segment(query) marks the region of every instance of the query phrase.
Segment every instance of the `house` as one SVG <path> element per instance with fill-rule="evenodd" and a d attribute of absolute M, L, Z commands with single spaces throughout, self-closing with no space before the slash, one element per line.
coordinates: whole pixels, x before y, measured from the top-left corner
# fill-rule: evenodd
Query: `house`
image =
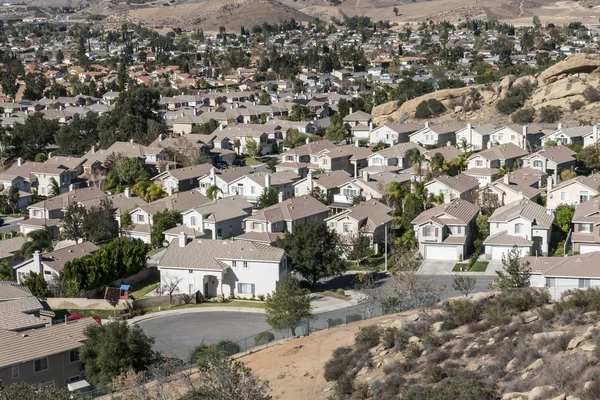
<path fill-rule="evenodd" d="M 186 191 L 197 188 L 199 184 L 197 179 L 208 174 L 213 166 L 210 164 L 202 164 L 193 166 L 175 169 L 169 169 L 153 177 L 152 180 L 155 184 L 160 185 L 169 195 L 177 192 Z"/>
<path fill-rule="evenodd" d="M 394 124 L 388 124 L 372 129 L 369 135 L 369 142 L 372 146 L 382 142 L 390 146 L 393 146 L 399 143 L 405 143 L 409 142 L 409 135 L 423 128 L 423 125 L 419 124 L 408 124 L 396 123 Z"/>
<path fill-rule="evenodd" d="M 36 388 L 49 383 L 62 387 L 75 383 L 84 388 L 90 386 L 83 378 L 84 370 L 79 357 L 79 350 L 87 338 L 84 333 L 87 328 L 97 323 L 93 318 L 84 318 L 76 321 L 20 332 L 16 332 L 0 329 L 0 380 L 6 384 L 11 383 L 23 383 Z"/>
<path fill-rule="evenodd" d="M 553 186 L 553 182 L 551 178 L 548 178 L 546 205 L 548 209 L 554 211 L 559 204 L 571 204 L 576 206 L 587 201 L 593 197 L 599 194 L 600 178 L 600 173 L 596 173 L 588 176 L 580 176 L 563 182 L 556 186 Z"/>
<path fill-rule="evenodd" d="M 507 143 L 489 148 L 478 153 L 471 155 L 468 159 L 468 169 L 475 168 L 498 168 L 505 167 L 512 170 L 516 160 L 529 154 L 527 151 L 512 143 Z"/>
<path fill-rule="evenodd" d="M 478 168 L 473 168 L 465 170 L 461 174 L 477 179 L 480 188 L 486 187 L 494 182 L 498 178 L 499 174 L 499 170 L 496 168 L 490 168 L 480 167 L 482 168 L 476 167 Z"/>
<path fill-rule="evenodd" d="M 537 187 L 530 186 L 530 182 L 525 183 L 517 180 L 511 179 L 511 175 L 505 174 L 502 178 L 497 180 L 481 189 L 478 191 L 480 202 L 483 197 L 483 193 L 494 196 L 499 205 L 509 204 L 524 198 L 535 201 L 540 197 L 541 191 Z"/>
<path fill-rule="evenodd" d="M 479 151 L 485 149 L 490 139 L 490 134 L 497 130 L 497 126 L 489 123 L 476 126 L 475 127 L 468 123 L 466 127 L 457 131 L 456 132 L 456 143 L 465 142 L 471 146 L 469 150 L 474 151 Z"/>
<path fill-rule="evenodd" d="M 593 198 L 585 202 L 579 204 L 576 209 L 572 219 L 573 228 L 571 237 L 571 241 L 574 254 L 578 253 L 583 254 L 593 252 L 600 251 L 600 199 Z"/>
<path fill-rule="evenodd" d="M 11 186 L 17 186 L 20 191 L 29 192 L 33 189 L 37 190 L 37 193 L 45 196 L 49 194 L 53 185 L 57 185 L 61 194 L 69 190 L 72 180 L 77 176 L 76 172 L 61 164 L 55 164 L 26 161 L 19 157 L 15 164 L 0 174 L 0 181 L 5 189 Z"/>
<path fill-rule="evenodd" d="M 598 137 L 597 132 L 597 126 L 562 127 L 562 123 L 558 123 L 557 129 L 541 138 L 541 143 L 545 148 L 548 142 L 565 145 L 571 145 L 575 143 L 579 143 L 584 144 L 584 137 L 590 137 L 587 141 L 589 143 L 594 143 L 593 137 Z"/>
<path fill-rule="evenodd" d="M 28 275 L 32 272 L 42 275 L 47 282 L 51 282 L 59 276 L 64 267 L 65 263 L 71 261 L 76 258 L 80 258 L 94 253 L 99 249 L 96 245 L 90 242 L 84 242 L 42 254 L 37 249 L 34 253 L 32 258 L 14 266 L 13 273 L 18 282 L 23 282 Z"/>
<path fill-rule="evenodd" d="M 243 240 L 269 244 L 273 243 L 277 239 L 282 237 L 287 233 L 293 233 L 294 227 L 300 224 L 312 221 L 324 221 L 327 217 L 329 213 L 329 208 L 319 201 L 312 197 L 306 196 L 295 197 L 266 208 L 259 210 L 254 214 L 244 219 L 245 233 L 239 236 L 235 237 L 235 240 Z"/>
<path fill-rule="evenodd" d="M 385 195 L 386 189 L 391 182 L 410 184 L 412 177 L 410 173 L 401 173 L 383 172 L 372 174 L 367 172 L 360 178 L 356 178 L 349 181 L 340 186 L 338 194 L 334 194 L 333 203 L 329 205 L 332 209 L 334 213 L 339 209 L 347 209 L 356 196 L 363 196 L 366 200 L 377 199 L 382 199 Z"/>
<path fill-rule="evenodd" d="M 50 311 L 45 310 L 44 307 L 28 288 L 12 280 L 0 280 L 0 314 L 3 318 L 0 318 L 0 332 L 7 331 L 19 332 L 43 327 L 51 324 L 54 313 Z"/>
<path fill-rule="evenodd" d="M 372 118 L 371 114 L 365 112 L 360 110 L 353 113 L 351 108 L 350 113 L 343 118 L 343 122 L 349 127 L 352 128 L 362 124 L 363 125 L 368 126 L 372 122 Z"/>
<path fill-rule="evenodd" d="M 525 150 L 536 149 L 541 145 L 541 139 L 544 135 L 540 128 L 534 124 L 528 125 L 507 125 L 500 127 L 489 133 L 489 143 L 485 143 L 488 149 L 495 146 L 511 143 Z"/>
<path fill-rule="evenodd" d="M 558 146 L 546 148 L 522 158 L 523 163 L 523 167 L 533 168 L 546 173 L 553 177 L 554 182 L 559 183 L 562 171 L 567 170 L 573 170 L 575 166 L 576 158 L 575 160 L 576 153 L 566 146 L 558 145 Z"/>
<path fill-rule="evenodd" d="M 305 144 L 292 149 L 286 150 L 281 157 L 281 162 L 276 167 L 276 171 L 292 170 L 301 177 L 305 177 L 308 173 L 309 168 L 318 168 L 317 163 L 317 154 L 323 150 L 337 147 L 336 145 L 328 140 L 323 140 L 312 142 L 307 138 Z"/>
<path fill-rule="evenodd" d="M 385 238 L 385 232 L 391 229 L 393 219 L 391 215 L 392 209 L 381 202 L 377 200 L 370 200 L 361 203 L 347 210 L 338 213 L 326 219 L 327 226 L 338 233 L 347 246 L 351 246 L 352 240 L 359 236 L 365 236 L 369 238 L 369 243 L 375 254 L 379 253 L 384 242 Z"/>
<path fill-rule="evenodd" d="M 248 217 L 252 212 L 253 205 L 240 196 L 232 196 L 213 201 L 182 212 L 182 225 L 165 232 L 165 239 L 169 242 L 178 236 L 184 226 L 193 230 L 187 233 L 189 237 L 201 237 L 216 240 L 220 240 L 238 236 L 243 232 L 244 218 Z"/>
<path fill-rule="evenodd" d="M 600 272 L 598 268 L 598 260 L 600 256 L 600 252 L 591 252 L 584 254 L 576 255 L 569 257 L 525 257 L 523 261 L 528 262 L 531 270 L 530 286 L 535 287 L 546 287 L 553 300 L 559 300 L 568 291 L 580 289 L 584 290 L 590 288 L 600 286 Z"/>
<path fill-rule="evenodd" d="M 9 263 L 12 266 L 18 263 L 18 259 L 15 254 L 22 246 L 25 242 L 26 238 L 22 236 L 16 236 L 14 237 L 0 240 L 0 262 L 5 261 Z"/>
<path fill-rule="evenodd" d="M 430 125 L 429 122 L 425 122 L 425 127 L 409 135 L 410 141 L 417 143 L 423 146 L 442 146 L 456 143 L 456 137 L 455 132 L 463 128 L 462 124 L 457 123 L 437 125 Z"/>
<path fill-rule="evenodd" d="M 177 240 L 173 240 L 167 248 L 158 265 L 160 273 L 161 286 L 176 285 L 175 293 L 201 294 L 204 298 L 217 297 L 227 298 L 231 295 L 246 297 L 269 294 L 277 290 L 279 284 L 288 274 L 287 258 L 284 250 L 264 244 L 240 240 L 230 241 L 219 241 L 203 239 L 189 241 L 185 233 L 181 233 Z"/>
<path fill-rule="evenodd" d="M 488 219 L 490 234 L 484 241 L 486 258 L 500 260 L 511 250 L 516 246 L 521 256 L 532 255 L 548 255 L 549 246 L 554 218 L 544 207 L 527 199 L 521 199 L 496 209 Z"/>
<path fill-rule="evenodd" d="M 368 158 L 368 165 L 367 170 L 370 172 L 381 172 L 385 170 L 389 171 L 392 166 L 395 171 L 410 168 L 409 160 L 406 156 L 406 152 L 412 149 L 417 149 L 421 155 L 427 151 L 424 148 L 417 144 L 412 142 L 405 142 L 372 153 Z"/>
<path fill-rule="evenodd" d="M 424 211 L 411 222 L 419 245 L 419 250 L 424 259 L 431 260 L 463 260 L 468 258 L 471 248 L 474 222 L 480 211 L 480 207 L 462 199 L 455 199 L 449 203 L 445 203 Z"/>
<path fill-rule="evenodd" d="M 223 197 L 232 196 L 240 196 L 253 204 L 257 204 L 263 192 L 272 188 L 277 191 L 280 201 L 290 198 L 294 196 L 294 189 L 293 184 L 300 178 L 292 171 L 279 171 L 281 172 L 269 173 L 260 172 L 246 174 L 234 180 L 229 183 L 227 194 Z"/>
<path fill-rule="evenodd" d="M 476 178 L 463 174 L 459 174 L 455 176 L 442 175 L 426 183 L 425 186 L 429 193 L 436 195 L 443 195 L 445 203 L 450 201 L 458 198 L 472 202 L 473 200 L 473 196 L 479 186 L 479 182 Z"/>
<path fill-rule="evenodd" d="M 526 185 L 535 188 L 540 188 L 546 186 L 548 175 L 547 173 L 538 169 L 533 168 L 529 167 L 523 167 L 509 173 L 511 183 Z"/>
<path fill-rule="evenodd" d="M 293 184 L 294 188 L 294 193 L 296 197 L 310 194 L 316 188 L 320 189 L 331 203 L 335 194 L 339 194 L 339 187 L 353 179 L 352 177 L 347 171 L 339 170 L 320 174 L 314 174 L 310 171 L 306 178 L 298 180 Z"/>

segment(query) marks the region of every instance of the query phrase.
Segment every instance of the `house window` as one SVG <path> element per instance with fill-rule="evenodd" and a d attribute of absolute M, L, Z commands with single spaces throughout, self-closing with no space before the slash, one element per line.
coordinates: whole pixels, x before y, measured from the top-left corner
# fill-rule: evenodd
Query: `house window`
<path fill-rule="evenodd" d="M 568 199 L 568 193 L 566 192 L 561 192 L 560 195 L 560 200 L 563 201 L 567 201 Z"/>
<path fill-rule="evenodd" d="M 481 167 L 483 166 L 483 162 L 481 160 L 477 160 L 475 164 L 476 164 L 477 167 Z"/>
<path fill-rule="evenodd" d="M 138 214 L 137 218 L 137 222 L 143 223 L 144 221 L 145 223 L 145 216 L 140 214 Z"/>
<path fill-rule="evenodd" d="M 590 233 L 591 231 L 591 224 L 589 224 L 585 223 L 587 224 L 580 224 L 580 232 L 586 233 Z"/>
<path fill-rule="evenodd" d="M 352 197 L 356 196 L 356 190 L 352 188 L 348 187 L 350 188 L 344 188 L 343 191 L 343 195 L 348 198 L 352 198 Z"/>
<path fill-rule="evenodd" d="M 580 203 L 582 203 L 588 201 L 590 197 L 588 191 L 580 191 Z"/>
<path fill-rule="evenodd" d="M 294 157 L 292 156 L 286 156 L 286 160 L 289 161 L 294 161 Z"/>
<path fill-rule="evenodd" d="M 232 266 L 233 268 L 237 268 L 237 261 L 233 260 L 232 262 Z"/>
<path fill-rule="evenodd" d="M 429 142 L 433 141 L 433 135 L 425 135 L 425 138 L 427 142 Z"/>
<path fill-rule="evenodd" d="M 250 189 L 251 194 L 255 194 L 256 188 L 255 186 L 251 186 Z"/>
<path fill-rule="evenodd" d="M 68 378 L 68 383 L 70 383 L 78 381 L 81 379 L 80 375 L 74 375 L 76 376 L 72 376 Z"/>
<path fill-rule="evenodd" d="M 349 223 L 344 223 L 343 226 L 343 232 L 347 233 L 350 232 L 351 232 L 351 224 Z"/>
<path fill-rule="evenodd" d="M 13 379 L 15 379 L 19 378 L 19 367 L 17 364 L 16 366 L 12 366 L 11 371 L 12 380 Z"/>
<path fill-rule="evenodd" d="M 194 271 L 191 269 L 189 269 L 188 272 L 189 274 L 193 274 Z"/>
<path fill-rule="evenodd" d="M 197 220 L 196 222 L 196 217 L 191 217 L 190 219 L 190 223 L 192 226 L 196 226 Z"/>
<path fill-rule="evenodd" d="M 36 373 L 48 370 L 48 360 L 47 358 L 43 358 L 34 361 L 34 372 Z"/>
<path fill-rule="evenodd" d="M 382 161 L 380 158 L 374 158 L 373 161 L 373 165 L 381 165 Z"/>
<path fill-rule="evenodd" d="M 515 141 L 516 136 L 515 135 L 511 135 L 511 141 Z"/>
<path fill-rule="evenodd" d="M 498 141 L 502 141 L 503 139 L 503 135 L 498 135 Z"/>
<path fill-rule="evenodd" d="M 237 290 L 239 294 L 255 294 L 255 284 L 243 283 L 238 283 L 237 286 Z"/>
<path fill-rule="evenodd" d="M 427 226 L 425 230 L 425 236 L 435 236 L 435 227 L 433 226 Z"/>
<path fill-rule="evenodd" d="M 542 161 L 538 160 L 537 160 L 533 162 L 533 167 L 536 168 L 542 168 L 543 166 L 543 165 Z"/>
<path fill-rule="evenodd" d="M 581 289 L 587 289 L 591 287 L 591 280 L 589 279 L 579 279 L 578 282 L 578 288 Z"/>
<path fill-rule="evenodd" d="M 79 357 L 79 351 L 77 350 L 71 350 L 69 353 L 70 364 L 71 363 L 76 362 L 80 360 Z"/>
<path fill-rule="evenodd" d="M 252 225 L 252 230 L 255 231 L 259 232 L 262 231 L 262 224 L 258 222 L 253 222 Z"/>
<path fill-rule="evenodd" d="M 556 287 L 556 278 L 546 278 L 546 287 Z"/>
<path fill-rule="evenodd" d="M 523 224 L 517 223 L 519 224 L 515 224 L 515 234 L 519 234 L 523 232 Z"/>
<path fill-rule="evenodd" d="M 328 165 L 328 160 L 325 158 L 322 159 L 322 164 L 324 165 Z"/>
<path fill-rule="evenodd" d="M 244 269 L 248 269 L 248 263 L 247 261 L 243 261 L 242 264 L 242 268 Z"/>

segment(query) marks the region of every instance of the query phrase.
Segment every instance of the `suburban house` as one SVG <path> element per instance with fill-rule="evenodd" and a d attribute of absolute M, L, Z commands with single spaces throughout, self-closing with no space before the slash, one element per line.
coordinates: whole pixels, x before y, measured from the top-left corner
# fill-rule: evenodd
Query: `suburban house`
<path fill-rule="evenodd" d="M 455 176 L 441 175 L 426 183 L 425 187 L 430 194 L 439 195 L 443 195 L 445 203 L 455 199 L 462 199 L 472 202 L 475 193 L 479 186 L 479 182 L 476 178 L 463 174 L 459 174 Z"/>
<path fill-rule="evenodd" d="M 21 284 L 27 276 L 32 272 L 42 275 L 47 282 L 50 282 L 57 278 L 63 269 L 66 262 L 92 254 L 99 249 L 96 245 L 90 242 L 84 242 L 42 254 L 39 250 L 35 251 L 32 258 L 14 266 L 13 269 L 13 275 Z"/>
<path fill-rule="evenodd" d="M 590 252 L 584 254 L 576 255 L 569 257 L 536 257 L 532 256 L 524 258 L 524 261 L 528 262 L 531 269 L 530 285 L 533 287 L 546 287 L 553 300 L 560 300 L 565 292 L 580 289 L 584 290 L 590 288 L 600 286 L 600 272 L 598 268 L 598 260 L 600 256 L 600 252 Z"/>
<path fill-rule="evenodd" d="M 352 203 L 355 196 L 364 196 L 365 200 L 378 199 L 382 199 L 385 195 L 386 189 L 391 182 L 405 183 L 409 186 L 412 179 L 412 175 L 408 173 L 402 173 L 382 172 L 373 174 L 365 172 L 361 178 L 356 178 L 349 181 L 340 186 L 338 194 L 334 194 L 333 202 L 329 206 L 335 213 L 341 210 L 349 208 Z"/>
<path fill-rule="evenodd" d="M 287 170 L 291 170 L 301 177 L 305 177 L 308 173 L 309 168 L 318 168 L 317 163 L 317 154 L 323 150 L 338 147 L 333 143 L 328 140 L 323 140 L 312 142 L 307 138 L 305 144 L 292 149 L 288 149 L 282 154 L 281 163 L 277 164 L 276 169 L 277 172 Z"/>
<path fill-rule="evenodd" d="M 264 244 L 240 240 L 230 241 L 219 241 L 203 239 L 195 239 L 190 241 L 185 233 L 181 233 L 167 248 L 158 265 L 160 273 L 161 286 L 176 286 L 175 293 L 182 293 L 193 294 L 199 292 L 204 298 L 217 297 L 227 298 L 232 294 L 236 296 L 248 297 L 270 294 L 278 289 L 279 282 L 288 275 L 287 257 L 284 250 Z"/>
<path fill-rule="evenodd" d="M 430 125 L 429 122 L 425 122 L 425 127 L 409 135 L 410 141 L 420 144 L 422 146 L 444 146 L 448 144 L 456 144 L 456 137 L 455 132 L 463 128 L 462 124 L 457 123 L 437 125 Z"/>
<path fill-rule="evenodd" d="M 545 147 L 548 142 L 552 142 L 563 145 L 571 145 L 575 143 L 580 143 L 583 145 L 585 136 L 592 136 L 595 128 L 597 133 L 597 128 L 590 126 L 564 127 L 563 128 L 562 123 L 558 123 L 557 129 L 554 131 L 544 136 L 541 140 L 541 144 Z"/>
<path fill-rule="evenodd" d="M 580 176 L 563 182 L 558 185 L 554 186 L 551 178 L 548 178 L 547 193 L 547 197 L 546 204 L 548 209 L 554 211 L 559 204 L 567 204 L 578 205 L 587 201 L 593 197 L 599 194 L 600 178 L 600 173 L 596 173 L 588 176 Z"/>
<path fill-rule="evenodd" d="M 242 124 L 238 125 L 229 125 L 221 130 L 221 134 L 229 138 L 233 143 L 239 143 L 239 146 L 233 146 L 236 148 L 237 154 L 247 154 L 250 143 L 255 142 L 257 146 L 258 155 L 264 155 L 274 153 L 277 149 L 277 144 L 275 140 L 269 140 L 269 134 L 265 129 L 264 125 L 258 124 Z"/>
<path fill-rule="evenodd" d="M 497 126 L 489 123 L 476 126 L 473 126 L 468 122 L 466 127 L 456 131 L 456 143 L 466 142 L 466 143 L 471 145 L 469 150 L 474 151 L 479 151 L 487 147 L 490 140 L 490 134 L 497 130 Z"/>
<path fill-rule="evenodd" d="M 521 199 L 503 206 L 495 210 L 489 218 L 490 235 L 484 241 L 486 258 L 490 259 L 499 260 L 516 246 L 520 252 L 520 256 L 533 255 L 548 255 L 549 246 L 554 218 L 544 207 L 527 199 Z"/>
<path fill-rule="evenodd" d="M 14 237 L 0 240 L 0 262 L 5 261 L 9 263 L 9 265 L 13 266 L 19 263 L 20 260 L 14 254 L 20 249 L 27 239 L 23 236 L 16 236 Z"/>
<path fill-rule="evenodd" d="M 391 215 L 392 209 L 384 204 L 377 200 L 370 200 L 361 203 L 347 210 L 337 213 L 325 220 L 329 228 L 337 232 L 345 243 L 350 247 L 353 240 L 360 236 L 365 236 L 369 238 L 370 245 L 375 254 L 379 253 L 384 242 L 386 228 L 388 232 L 391 228 L 393 219 Z"/>
<path fill-rule="evenodd" d="M 193 166 L 176 169 L 169 169 L 159 174 L 152 178 L 152 181 L 163 188 L 168 194 L 172 194 L 178 192 L 190 190 L 198 187 L 198 180 L 199 178 L 208 174 L 213 166 L 210 164 L 202 164 Z"/>
<path fill-rule="evenodd" d="M 64 387 L 75 384 L 80 388 L 85 388 L 90 386 L 84 379 L 84 369 L 79 357 L 79 349 L 87 339 L 84 333 L 85 329 L 97 322 L 92 318 L 85 318 L 75 321 L 22 332 L 16 332 L 0 329 L 0 381 L 6 384 L 15 383 L 23 383 L 37 388 L 47 384 L 53 384 L 59 387 Z"/>
<path fill-rule="evenodd" d="M 37 162 L 25 161 L 21 158 L 18 158 L 15 164 L 0 174 L 0 182 L 5 189 L 11 186 L 17 186 L 20 191 L 31 192 L 33 188 L 39 194 L 44 196 L 49 194 L 54 180 L 58 186 L 60 194 L 70 190 L 70 186 L 73 180 L 78 174 L 74 171 L 61 164 L 52 164 L 45 162 Z"/>
<path fill-rule="evenodd" d="M 404 143 L 409 142 L 409 135 L 423 128 L 423 125 L 419 124 L 408 124 L 397 123 L 393 124 L 386 124 L 376 128 L 372 129 L 369 135 L 369 143 L 372 145 L 376 145 L 381 142 L 382 142 L 390 146 L 393 146 L 399 143 Z"/>
<path fill-rule="evenodd" d="M 416 237 L 419 244 L 419 251 L 425 260 L 450 260 L 457 261 L 466 259 L 470 256 L 474 222 L 480 211 L 480 207 L 462 199 L 456 199 L 449 203 L 445 203 L 424 211 L 412 221 Z"/>
<path fill-rule="evenodd" d="M 484 197 L 490 195 L 495 197 L 499 205 L 503 205 L 512 203 L 523 198 L 533 201 L 537 201 L 541 193 L 540 189 L 530 185 L 530 182 L 525 182 L 514 179 L 511 179 L 511 174 L 505 174 L 503 177 L 480 189 L 478 193 L 480 202 Z"/>
<path fill-rule="evenodd" d="M 410 167 L 408 158 L 406 156 L 406 152 L 411 149 L 417 149 L 422 155 L 426 151 L 423 147 L 413 142 L 404 142 L 385 149 L 374 152 L 368 157 L 368 166 L 367 168 L 368 172 L 377 172 L 388 171 L 392 172 L 397 170 L 406 169 Z"/>
<path fill-rule="evenodd" d="M 512 169 L 516 160 L 524 156 L 528 155 L 528 152 L 520 147 L 512 143 L 507 143 L 489 148 L 478 153 L 471 155 L 468 159 L 468 169 L 475 168 L 500 168 L 504 166 L 508 168 Z"/>
<path fill-rule="evenodd" d="M 240 235 L 243 231 L 243 220 L 252 213 L 253 205 L 241 197 L 236 196 L 232 196 L 213 201 L 182 212 L 182 216 L 183 224 L 164 232 L 165 236 L 165 240 L 169 242 L 173 239 L 177 237 L 184 227 L 190 230 L 182 230 L 192 238 L 201 237 L 216 240 L 221 240 Z"/>
<path fill-rule="evenodd" d="M 510 182 L 518 184 L 522 184 L 528 186 L 536 188 L 540 188 L 546 186 L 547 182 L 548 174 L 544 171 L 537 169 L 529 167 L 523 167 L 509 173 L 510 178 Z"/>
<path fill-rule="evenodd" d="M 532 154 L 522 157 L 523 167 L 536 169 L 540 171 L 544 172 L 553 177 L 554 182 L 559 183 L 562 171 L 567 170 L 573 170 L 575 166 L 576 158 L 575 160 L 576 153 L 566 146 L 558 145 L 558 146 L 546 148 Z"/>
<path fill-rule="evenodd" d="M 479 168 L 473 168 L 465 170 L 461 174 L 477 179 L 480 188 L 484 187 L 491 184 L 498 178 L 499 174 L 499 169 L 493 168 L 477 167 Z"/>
<path fill-rule="evenodd" d="M 40 328 L 51 324 L 54 313 L 46 310 L 37 298 L 32 294 L 28 288 L 11 280 L 0 280 L 0 314 L 3 318 L 0 318 L 0 332 L 7 331 L 17 332 Z"/>
<path fill-rule="evenodd" d="M 301 196 L 292 198 L 266 208 L 259 210 L 254 214 L 244 219 L 245 231 L 242 235 L 235 237 L 235 240 L 244 240 L 269 244 L 273 243 L 277 239 L 282 237 L 287 233 L 293 233 L 294 227 L 300 224 L 312 221 L 324 221 L 329 214 L 329 208 L 311 196 Z"/>
<path fill-rule="evenodd" d="M 253 204 L 257 204 L 262 193 L 266 190 L 274 189 L 278 192 L 279 202 L 294 196 L 294 188 L 293 183 L 299 179 L 298 175 L 292 171 L 279 171 L 281 172 L 269 173 L 259 172 L 246 174 L 234 180 L 229 183 L 227 194 L 223 197 L 232 196 L 240 196 Z"/>
<path fill-rule="evenodd" d="M 582 254 L 593 252 L 600 251 L 600 198 L 593 198 L 585 202 L 579 204 L 576 209 L 572 220 L 573 228 L 571 238 L 573 251 Z"/>
<path fill-rule="evenodd" d="M 308 173 L 307 177 L 299 180 L 294 183 L 294 192 L 296 197 L 310 194 L 312 190 L 319 188 L 326 196 L 331 203 L 333 201 L 334 195 L 339 194 L 340 186 L 352 180 L 352 176 L 346 171 L 339 170 L 315 175 L 311 172 Z"/>
<path fill-rule="evenodd" d="M 540 140 L 544 135 L 539 127 L 533 123 L 529 125 L 506 125 L 498 128 L 490 133 L 489 138 L 489 144 L 486 143 L 488 149 L 495 146 L 511 143 L 521 148 L 526 150 L 538 148 L 540 145 Z"/>

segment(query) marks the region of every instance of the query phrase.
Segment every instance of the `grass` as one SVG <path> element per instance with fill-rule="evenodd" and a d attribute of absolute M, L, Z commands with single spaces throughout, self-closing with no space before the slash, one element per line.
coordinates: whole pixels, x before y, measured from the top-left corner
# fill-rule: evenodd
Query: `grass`
<path fill-rule="evenodd" d="M 161 251 L 166 249 L 162 247 L 160 247 L 149 251 L 146 255 L 147 258 L 149 258 L 155 255 Z"/>
<path fill-rule="evenodd" d="M 156 277 L 149 277 L 133 285 L 132 286 L 133 291 L 131 294 L 134 299 L 140 299 L 158 287 L 159 283 Z"/>
<path fill-rule="evenodd" d="M 69 315 L 80 314 L 84 317 L 98 317 L 102 319 L 106 319 L 110 316 L 114 314 L 114 310 L 93 310 L 63 309 L 56 309 L 52 311 L 56 314 L 56 318 L 63 318 Z"/>
<path fill-rule="evenodd" d="M 244 159 L 247 165 L 259 165 L 264 163 L 264 162 L 252 157 L 247 157 Z"/>
<path fill-rule="evenodd" d="M 179 309 L 194 308 L 219 307 L 239 307 L 250 308 L 265 309 L 265 303 L 258 301 L 250 301 L 234 300 L 232 301 L 224 302 L 220 303 L 216 302 L 207 302 L 198 304 L 194 304 L 174 305 L 173 307 L 163 306 L 159 311 L 159 307 L 155 307 L 149 308 L 144 309 L 145 313 L 151 313 L 160 312 Z"/>
<path fill-rule="evenodd" d="M 465 268 L 468 267 L 468 263 L 456 263 L 452 270 L 454 272 L 485 272 L 489 263 L 486 261 L 476 261 L 471 268 L 472 269 L 461 271 L 461 267 Z"/>
<path fill-rule="evenodd" d="M 373 271 L 385 271 L 385 260 L 384 256 L 373 256 L 361 261 L 360 266 L 354 261 L 348 260 L 348 271 L 366 271 L 364 270 Z M 388 267 L 390 261 L 388 256 Z"/>

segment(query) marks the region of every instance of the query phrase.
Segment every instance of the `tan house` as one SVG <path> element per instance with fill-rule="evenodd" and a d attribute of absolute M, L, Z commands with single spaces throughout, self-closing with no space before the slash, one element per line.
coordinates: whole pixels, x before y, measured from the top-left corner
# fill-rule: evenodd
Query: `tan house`
<path fill-rule="evenodd" d="M 548 193 L 546 202 L 548 209 L 554 211 L 559 204 L 571 204 L 576 206 L 587 201 L 593 197 L 599 194 L 600 178 L 600 173 L 596 173 L 588 176 L 580 176 L 563 182 L 556 186 L 553 185 L 552 178 L 548 178 L 547 193 Z"/>
<path fill-rule="evenodd" d="M 573 228 L 571 239 L 573 251 L 581 254 L 600 251 L 600 198 L 593 198 L 578 205 L 572 218 Z"/>

